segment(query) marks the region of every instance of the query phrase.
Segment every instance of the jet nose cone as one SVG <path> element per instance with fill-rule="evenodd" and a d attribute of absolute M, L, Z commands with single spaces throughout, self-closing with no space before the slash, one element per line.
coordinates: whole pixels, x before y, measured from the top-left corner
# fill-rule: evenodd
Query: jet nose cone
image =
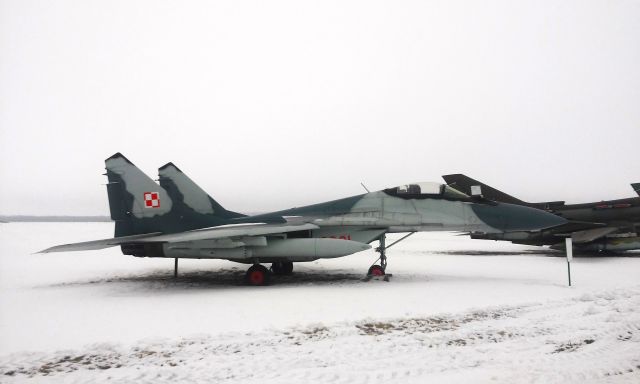
<path fill-rule="evenodd" d="M 473 208 L 480 219 L 492 227 L 502 231 L 533 231 L 545 229 L 558 226 L 567 223 L 567 220 L 551 213 L 537 209 L 524 206 L 501 203 L 493 206 L 478 206 Z"/>
<path fill-rule="evenodd" d="M 540 230 L 555 227 L 567 223 L 567 220 L 554 214 L 538 209 L 527 207 L 518 207 L 521 208 L 526 208 L 521 212 L 514 212 L 512 216 L 510 225 L 513 229 L 510 230 Z"/>

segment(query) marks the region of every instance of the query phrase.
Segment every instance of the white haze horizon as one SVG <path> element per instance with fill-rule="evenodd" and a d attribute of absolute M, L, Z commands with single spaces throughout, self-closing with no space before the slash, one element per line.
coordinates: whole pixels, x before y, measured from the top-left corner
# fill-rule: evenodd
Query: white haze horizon
<path fill-rule="evenodd" d="M 526 201 L 564 200 L 575 203 L 637 196 L 628 184 L 640 181 L 637 157 L 640 135 L 640 2 L 618 1 L 333 1 L 311 2 L 287 1 L 164 1 L 0 1 L 0 215 L 108 215 L 103 160 L 119 151 L 155 180 L 158 167 L 172 161 L 228 210 L 262 213 L 364 193 L 360 181 L 373 191 L 413 181 L 441 181 L 441 174 L 464 173 Z"/>

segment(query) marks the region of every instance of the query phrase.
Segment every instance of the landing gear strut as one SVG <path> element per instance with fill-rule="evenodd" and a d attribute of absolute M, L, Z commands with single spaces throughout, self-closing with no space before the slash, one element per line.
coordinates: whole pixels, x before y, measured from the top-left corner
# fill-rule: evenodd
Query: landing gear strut
<path fill-rule="evenodd" d="M 396 244 L 410 236 L 416 232 L 411 232 L 394 242 L 388 246 L 386 246 L 386 234 L 384 233 L 380 236 L 379 241 L 379 247 L 376 248 L 375 251 L 380 253 L 380 256 L 378 260 L 380 260 L 380 265 L 375 264 L 370 267 L 366 276 L 365 281 L 369 280 L 373 277 L 377 277 L 384 276 L 383 280 L 388 282 L 391 276 L 392 278 L 392 274 L 386 273 L 387 261 L 386 250 Z"/>
<path fill-rule="evenodd" d="M 178 258 L 175 258 L 174 261 L 174 279 L 177 279 L 178 273 Z"/>
<path fill-rule="evenodd" d="M 386 251 L 385 241 L 387 236 L 383 233 L 379 239 L 379 246 L 374 251 L 379 252 L 380 256 L 378 260 L 380 260 L 380 265 L 375 264 L 369 267 L 365 281 L 367 281 L 374 277 L 379 277 L 384 276 L 383 281 L 389 281 L 389 279 L 392 275 L 386 273 L 387 262 Z"/>

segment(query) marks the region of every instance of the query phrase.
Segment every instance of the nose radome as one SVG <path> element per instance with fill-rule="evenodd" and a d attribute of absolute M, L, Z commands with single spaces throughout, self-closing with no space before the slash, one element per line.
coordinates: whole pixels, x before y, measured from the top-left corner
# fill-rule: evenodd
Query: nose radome
<path fill-rule="evenodd" d="M 524 209 L 522 213 L 516 211 L 513 216 L 513 220 L 510 226 L 515 227 L 510 230 L 540 230 L 555 227 L 569 222 L 564 218 L 545 211 L 533 208 L 515 205 L 520 209 Z"/>
<path fill-rule="evenodd" d="M 494 205 L 477 205 L 473 207 L 474 211 L 482 221 L 494 228 L 504 231 L 532 231 L 545 229 L 558 226 L 567 223 L 567 220 L 563 218 L 542 210 L 537 209 L 524 206 L 501 203 Z"/>

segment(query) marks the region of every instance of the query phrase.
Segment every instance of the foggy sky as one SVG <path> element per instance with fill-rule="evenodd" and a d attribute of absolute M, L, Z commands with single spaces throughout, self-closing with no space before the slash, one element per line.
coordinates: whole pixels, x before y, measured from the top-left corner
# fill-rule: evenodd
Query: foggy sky
<path fill-rule="evenodd" d="M 441 181 L 442 174 L 462 172 L 525 200 L 581 202 L 635 196 L 628 183 L 640 181 L 638 150 L 640 143 L 640 1 L 298 1 L 0 1 L 0 214 L 108 214 L 103 160 L 119 151 L 155 179 L 158 167 L 172 161 L 228 209 L 253 212 L 287 208 L 362 193 L 361 181 L 374 190 L 414 181 Z"/>

